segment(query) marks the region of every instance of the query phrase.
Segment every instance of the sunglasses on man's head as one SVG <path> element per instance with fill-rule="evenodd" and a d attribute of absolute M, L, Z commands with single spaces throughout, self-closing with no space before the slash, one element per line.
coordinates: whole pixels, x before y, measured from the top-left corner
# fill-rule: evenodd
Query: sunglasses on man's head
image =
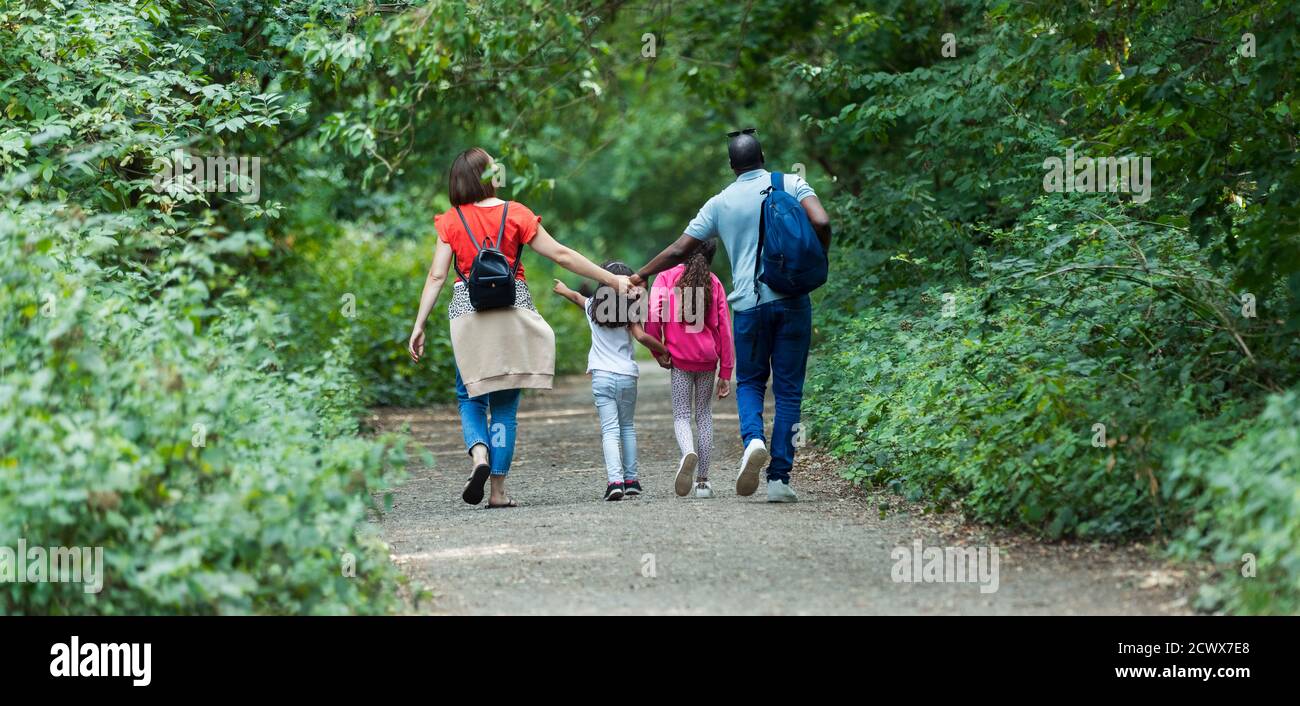
<path fill-rule="evenodd" d="M 756 132 L 756 128 L 746 128 L 742 130 L 728 132 L 727 135 L 729 138 L 733 138 L 737 137 L 742 134 L 750 135 L 754 135 Z"/>

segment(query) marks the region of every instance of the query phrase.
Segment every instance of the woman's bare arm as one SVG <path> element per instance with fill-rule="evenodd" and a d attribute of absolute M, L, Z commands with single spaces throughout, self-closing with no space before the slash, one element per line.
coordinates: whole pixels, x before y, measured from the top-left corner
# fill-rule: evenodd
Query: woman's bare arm
<path fill-rule="evenodd" d="M 418 312 L 407 349 L 413 361 L 418 362 L 424 351 L 424 327 L 446 281 L 452 258 L 452 249 L 448 244 L 440 239 L 437 244 L 430 268 L 422 292 Z"/>
<path fill-rule="evenodd" d="M 592 279 L 614 288 L 621 293 L 626 293 L 631 286 L 626 276 L 616 275 L 598 266 L 579 253 L 558 242 L 539 224 L 537 233 L 529 244 L 539 254 L 575 274 Z"/>

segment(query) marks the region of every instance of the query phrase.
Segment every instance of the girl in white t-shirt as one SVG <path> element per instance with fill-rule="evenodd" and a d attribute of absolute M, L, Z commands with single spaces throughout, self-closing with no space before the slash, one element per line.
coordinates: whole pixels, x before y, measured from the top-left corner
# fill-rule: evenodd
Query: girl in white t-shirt
<path fill-rule="evenodd" d="M 652 352 L 661 365 L 668 366 L 670 362 L 667 350 L 661 342 L 647 335 L 643 327 L 645 303 L 619 296 L 613 288 L 601 284 L 589 299 L 555 279 L 554 291 L 583 309 L 591 331 L 592 341 L 588 359 L 588 372 L 592 377 L 593 397 L 601 425 L 602 445 L 607 477 L 604 500 L 615 501 L 640 494 L 641 488 L 637 473 L 636 437 L 634 419 L 639 371 L 632 342 L 633 337 Z M 603 268 L 613 274 L 632 275 L 632 269 L 622 262 L 610 261 Z"/>

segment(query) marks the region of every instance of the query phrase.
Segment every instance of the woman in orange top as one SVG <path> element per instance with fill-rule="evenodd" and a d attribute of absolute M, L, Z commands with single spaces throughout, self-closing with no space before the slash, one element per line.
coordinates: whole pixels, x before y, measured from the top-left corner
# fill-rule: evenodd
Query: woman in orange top
<path fill-rule="evenodd" d="M 473 309 L 464 281 L 455 280 L 449 314 L 456 371 L 457 395 L 464 440 L 474 469 L 462 492 L 463 501 L 475 505 L 483 500 L 485 483 L 492 478 L 488 508 L 515 507 L 516 503 L 507 495 L 505 482 L 514 452 L 516 412 L 522 387 L 550 389 L 554 365 L 554 334 L 535 310 L 521 264 L 516 270 L 514 306 L 480 312 Z M 541 218 L 519 202 L 507 203 L 498 198 L 489 172 L 497 166 L 482 148 L 472 148 L 460 154 L 453 162 L 449 174 L 449 196 L 453 208 L 434 218 L 439 239 L 422 292 L 417 317 L 407 346 L 411 357 L 417 363 L 425 352 L 425 324 L 449 274 L 454 254 L 459 274 L 466 278 L 478 250 L 464 229 L 467 224 L 480 245 L 490 240 L 514 267 L 524 245 L 575 274 L 598 281 L 626 294 L 631 288 L 626 276 L 614 275 L 554 239 L 541 224 Z"/>

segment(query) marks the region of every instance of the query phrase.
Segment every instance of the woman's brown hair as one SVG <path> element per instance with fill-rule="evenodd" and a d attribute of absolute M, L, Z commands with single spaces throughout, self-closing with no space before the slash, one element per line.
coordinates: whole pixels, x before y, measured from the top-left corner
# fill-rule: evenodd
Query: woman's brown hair
<path fill-rule="evenodd" d="M 492 163 L 492 159 L 486 151 L 478 147 L 465 150 L 454 159 L 449 172 L 449 196 L 451 204 L 455 206 L 474 203 L 497 195 L 495 185 L 485 172 Z"/>

